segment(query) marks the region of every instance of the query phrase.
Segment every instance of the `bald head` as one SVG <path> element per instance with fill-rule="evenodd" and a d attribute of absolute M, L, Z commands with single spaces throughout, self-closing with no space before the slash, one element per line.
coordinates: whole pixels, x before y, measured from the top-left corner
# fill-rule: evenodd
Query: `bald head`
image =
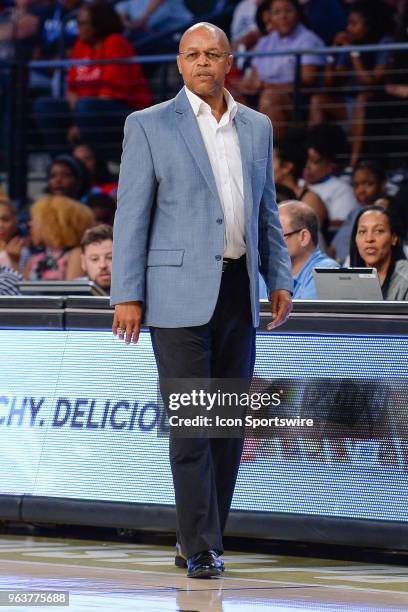
<path fill-rule="evenodd" d="M 287 200 L 280 203 L 279 208 L 280 211 L 284 211 L 285 213 L 290 215 L 294 214 L 298 211 L 303 211 L 305 214 L 309 211 L 313 211 L 311 207 L 303 201 L 297 200 Z"/>
<path fill-rule="evenodd" d="M 198 36 L 200 39 L 203 37 L 208 40 L 212 39 L 213 41 L 222 51 L 230 53 L 230 43 L 224 31 L 217 26 L 207 22 L 200 22 L 192 26 L 185 31 L 179 43 L 179 52 L 183 52 L 191 46 L 193 47 Z"/>
<path fill-rule="evenodd" d="M 310 206 L 303 202 L 295 200 L 289 200 L 279 205 L 279 213 L 281 221 L 285 234 L 296 230 L 305 229 L 309 231 L 312 243 L 316 246 L 318 242 L 318 235 L 319 223 L 317 215 Z"/>
<path fill-rule="evenodd" d="M 209 104 L 213 110 L 217 108 L 219 112 L 224 112 L 226 105 L 223 90 L 226 75 L 231 68 L 233 60 L 228 39 L 224 32 L 213 24 L 202 22 L 192 26 L 184 33 L 180 42 L 179 54 L 177 58 L 177 65 L 187 88 Z"/>

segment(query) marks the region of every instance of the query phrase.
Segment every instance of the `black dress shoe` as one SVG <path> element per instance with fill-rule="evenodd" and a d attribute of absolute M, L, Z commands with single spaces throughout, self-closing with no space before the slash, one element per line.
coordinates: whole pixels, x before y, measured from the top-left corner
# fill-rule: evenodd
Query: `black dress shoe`
<path fill-rule="evenodd" d="M 194 578 L 204 578 L 219 577 L 224 569 L 222 560 L 220 560 L 217 553 L 213 550 L 203 551 L 190 556 L 187 560 L 187 577 Z"/>
<path fill-rule="evenodd" d="M 176 567 L 181 568 L 187 568 L 187 558 L 184 554 L 182 550 L 181 545 L 177 542 L 176 541 L 175 552 L 175 556 L 174 563 Z M 224 561 L 220 558 L 218 557 L 219 561 L 221 565 L 221 571 L 223 572 L 225 568 L 224 565 Z M 218 555 L 215 550 L 214 552 Z"/>

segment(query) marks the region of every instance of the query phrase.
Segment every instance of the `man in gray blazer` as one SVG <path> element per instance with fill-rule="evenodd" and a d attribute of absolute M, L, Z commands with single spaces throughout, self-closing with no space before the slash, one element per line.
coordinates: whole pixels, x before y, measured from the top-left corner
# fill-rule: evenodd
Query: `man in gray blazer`
<path fill-rule="evenodd" d="M 255 355 L 255 330 L 259 322 L 258 270 L 264 276 L 271 304 L 272 321 L 267 328 L 275 328 L 286 320 L 291 310 L 291 267 L 277 212 L 272 166 L 272 128 L 267 117 L 236 102 L 224 88 L 224 81 L 233 61 L 227 37 L 218 27 L 202 22 L 191 27 L 182 37 L 177 61 L 185 86 L 175 99 L 132 114 L 126 120 L 114 232 L 111 303 L 116 306 L 112 332 L 126 342 L 137 342 L 142 321 L 149 326 L 158 369 L 162 395 L 166 396 L 164 381 L 171 379 L 233 379 L 248 380 L 252 377 Z M 242 438 L 181 438 L 170 434 L 170 460 L 175 491 L 178 537 L 177 565 L 187 566 L 189 578 L 218 577 L 224 569 L 222 536 L 231 503 L 243 445 Z"/>

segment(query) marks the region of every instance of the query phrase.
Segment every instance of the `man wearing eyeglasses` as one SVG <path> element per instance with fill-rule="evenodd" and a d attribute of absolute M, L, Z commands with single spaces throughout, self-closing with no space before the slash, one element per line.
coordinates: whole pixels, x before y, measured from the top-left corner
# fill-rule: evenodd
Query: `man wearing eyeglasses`
<path fill-rule="evenodd" d="M 338 263 L 323 253 L 318 245 L 319 220 L 313 209 L 303 202 L 292 200 L 279 205 L 279 215 L 292 265 L 292 273 L 294 284 L 293 297 L 297 299 L 305 299 L 312 300 L 318 298 L 313 275 L 313 271 L 315 267 L 336 268 L 340 267 Z"/>
<path fill-rule="evenodd" d="M 279 221 L 272 171 L 272 129 L 267 117 L 236 103 L 223 85 L 233 61 L 228 40 L 224 32 L 212 24 L 202 23 L 191 27 L 182 37 L 177 63 L 185 85 L 174 99 L 127 117 L 118 194 L 118 207 L 115 219 L 111 302 L 116 306 L 112 332 L 127 343 L 138 341 L 142 320 L 149 327 L 165 404 L 167 396 L 166 386 L 168 379 L 236 379 L 247 381 L 252 377 L 255 355 L 255 331 L 259 321 L 258 270 L 265 279 L 271 304 L 270 330 L 284 323 L 290 313 L 292 283 L 289 258 Z M 181 438 L 170 432 L 170 460 L 175 491 L 178 540 L 176 566 L 187 566 L 187 577 L 207 578 L 220 576 L 224 568 L 222 537 L 231 503 L 243 445 L 243 437 L 209 437 Z"/>

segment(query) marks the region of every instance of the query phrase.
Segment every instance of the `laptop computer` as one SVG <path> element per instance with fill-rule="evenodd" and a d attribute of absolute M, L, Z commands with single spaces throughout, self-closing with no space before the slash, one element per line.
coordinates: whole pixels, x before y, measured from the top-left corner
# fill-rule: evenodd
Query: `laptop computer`
<path fill-rule="evenodd" d="M 317 291 L 318 299 L 323 300 L 347 300 L 370 301 L 383 301 L 380 282 L 375 268 L 317 268 L 313 269 L 313 274 Z"/>

